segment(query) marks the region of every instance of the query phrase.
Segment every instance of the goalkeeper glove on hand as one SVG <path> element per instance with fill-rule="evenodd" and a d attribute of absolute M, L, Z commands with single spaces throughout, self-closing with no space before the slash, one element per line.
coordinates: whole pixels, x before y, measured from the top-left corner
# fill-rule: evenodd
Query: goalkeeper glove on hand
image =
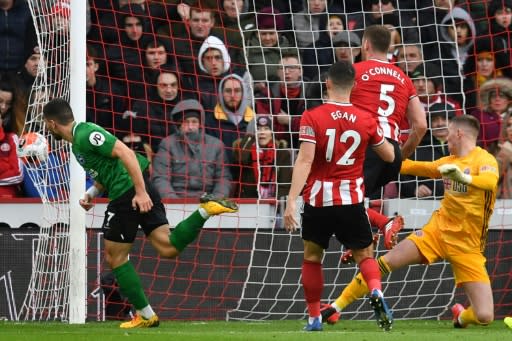
<path fill-rule="evenodd" d="M 472 180 L 472 179 L 471 175 L 464 174 L 457 165 L 453 164 L 445 164 L 438 167 L 439 172 L 443 175 L 442 176 L 461 183 L 466 184 L 470 184 Z"/>

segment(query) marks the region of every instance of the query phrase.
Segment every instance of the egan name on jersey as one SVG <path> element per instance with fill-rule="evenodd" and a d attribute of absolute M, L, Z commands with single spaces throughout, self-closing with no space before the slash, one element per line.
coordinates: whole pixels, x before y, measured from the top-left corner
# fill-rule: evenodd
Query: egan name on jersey
<path fill-rule="evenodd" d="M 331 116 L 333 120 L 342 119 L 349 121 L 353 123 L 356 121 L 357 116 L 353 114 L 338 110 L 330 113 Z"/>

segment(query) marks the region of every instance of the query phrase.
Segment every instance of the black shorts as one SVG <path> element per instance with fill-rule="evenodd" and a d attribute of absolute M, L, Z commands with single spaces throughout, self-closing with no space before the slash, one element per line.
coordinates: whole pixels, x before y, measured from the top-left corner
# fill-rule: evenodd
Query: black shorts
<path fill-rule="evenodd" d="M 354 249 L 363 249 L 367 247 L 372 243 L 373 239 L 371 228 L 366 211 L 363 203 L 352 205 L 347 205 L 323 207 L 313 207 L 305 202 L 302 217 L 302 239 L 314 242 L 319 245 L 324 249 L 328 249 L 330 238 L 334 234 L 337 240 L 347 248 Z"/>
<path fill-rule="evenodd" d="M 153 203 L 152 209 L 146 213 L 141 213 L 137 210 L 132 209 L 132 200 L 135 194 L 135 188 L 131 189 L 118 198 L 112 201 L 108 204 L 102 228 L 105 239 L 116 242 L 123 243 L 133 243 L 140 225 L 147 237 L 156 228 L 163 225 L 168 224 L 165 208 L 161 202 L 160 196 L 146 177 L 145 178 L 146 189 Z"/>
<path fill-rule="evenodd" d="M 367 148 L 364 166 L 364 174 L 365 196 L 371 198 L 380 198 L 380 188 L 392 181 L 396 181 L 398 178 L 402 162 L 400 146 L 399 146 L 398 142 L 388 138 L 387 140 L 394 146 L 395 158 L 392 163 L 388 163 L 382 160 L 371 147 Z"/>

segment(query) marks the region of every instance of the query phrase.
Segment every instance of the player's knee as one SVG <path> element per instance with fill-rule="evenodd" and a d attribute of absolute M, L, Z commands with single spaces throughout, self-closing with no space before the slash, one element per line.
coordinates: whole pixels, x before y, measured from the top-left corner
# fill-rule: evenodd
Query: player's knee
<path fill-rule="evenodd" d="M 105 255 L 105 260 L 109 265 L 112 269 L 117 268 L 117 267 L 122 265 L 128 260 L 127 256 L 122 255 L 118 255 L 108 252 L 106 252 Z"/>
<path fill-rule="evenodd" d="M 161 257 L 168 258 L 174 258 L 178 256 L 180 252 L 173 246 L 169 246 L 169 247 L 159 249 L 158 252 Z"/>
<path fill-rule="evenodd" d="M 475 314 L 479 324 L 483 325 L 487 325 L 491 323 L 494 319 L 494 314 L 491 308 L 489 311 L 488 309 L 484 309 L 479 311 Z"/>

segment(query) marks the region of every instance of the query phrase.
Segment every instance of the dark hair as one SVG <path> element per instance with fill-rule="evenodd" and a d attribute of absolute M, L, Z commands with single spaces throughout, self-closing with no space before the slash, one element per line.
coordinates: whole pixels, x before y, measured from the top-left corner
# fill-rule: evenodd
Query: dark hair
<path fill-rule="evenodd" d="M 480 123 L 477 118 L 471 115 L 460 115 L 462 116 L 457 116 L 452 119 L 451 122 L 453 124 L 457 124 L 455 125 L 460 126 L 468 128 L 474 132 L 475 133 L 475 137 L 479 137 L 478 136 L 480 129 Z"/>
<path fill-rule="evenodd" d="M 333 64 L 332 64 L 328 71 L 328 75 L 326 76 L 330 79 L 334 86 L 343 89 L 351 88 L 353 86 L 355 77 L 355 71 L 351 63 L 347 61 L 339 61 Z"/>
<path fill-rule="evenodd" d="M 94 46 L 90 45 L 87 45 L 86 49 L 87 53 L 87 57 L 88 59 L 92 59 L 97 60 L 95 59 L 99 58 L 99 54 L 97 50 Z"/>
<path fill-rule="evenodd" d="M 285 49 L 281 54 L 281 60 L 287 58 L 294 58 L 298 60 L 300 64 L 302 63 L 300 54 L 294 49 Z"/>
<path fill-rule="evenodd" d="M 365 29 L 363 36 L 363 40 L 368 40 L 375 51 L 383 53 L 387 53 L 391 42 L 391 34 L 389 30 L 385 26 L 381 25 L 371 25 Z"/>
<path fill-rule="evenodd" d="M 151 39 L 144 45 L 144 49 L 146 50 L 149 48 L 157 48 L 161 46 L 163 46 L 167 53 L 168 49 L 169 50 L 167 45 L 163 40 L 159 39 Z"/>
<path fill-rule="evenodd" d="M 61 98 L 56 98 L 49 101 L 48 103 L 44 105 L 43 110 L 43 118 L 48 119 L 54 120 L 58 123 L 64 125 L 74 121 L 74 116 L 70 104 L 65 100 Z"/>
<path fill-rule="evenodd" d="M 28 102 L 27 96 L 22 87 L 20 78 L 11 73 L 0 73 L 0 90 L 3 91 L 12 93 L 12 98 L 11 107 L 3 117 L 3 124 L 6 131 L 13 132 L 19 135 L 22 133 L 25 123 L 25 119 Z"/>

